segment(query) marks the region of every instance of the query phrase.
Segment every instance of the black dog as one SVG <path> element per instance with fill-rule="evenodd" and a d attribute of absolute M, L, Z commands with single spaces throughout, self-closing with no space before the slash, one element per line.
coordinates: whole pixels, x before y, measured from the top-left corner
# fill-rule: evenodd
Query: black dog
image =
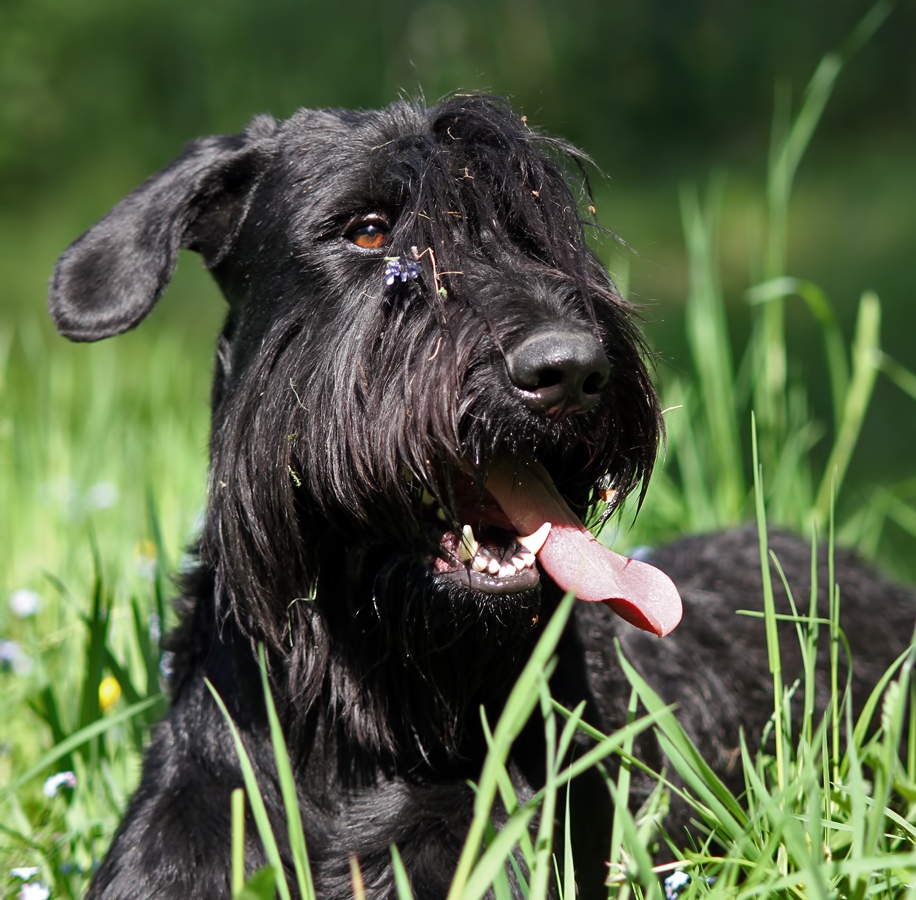
<path fill-rule="evenodd" d="M 242 782 L 229 732 L 203 681 L 208 677 L 227 704 L 254 760 L 278 837 L 285 833 L 254 648 L 262 641 L 293 762 L 318 896 L 352 897 L 349 858 L 358 857 L 370 898 L 394 896 L 389 844 L 398 844 L 417 897 L 444 897 L 470 820 L 472 790 L 485 750 L 479 707 L 495 722 L 506 695 L 564 590 L 575 587 L 580 603 L 563 639 L 552 689 L 569 706 L 585 698 L 591 722 L 608 731 L 624 722 L 629 691 L 612 652 L 613 635 L 668 700 L 678 702 L 685 727 L 724 775 L 741 726 L 756 734 L 771 710 L 762 626 L 731 611 L 755 604 L 760 593 L 756 538 L 748 532 L 682 543 L 658 554 L 688 602 L 684 625 L 660 643 L 680 618 L 680 599 L 665 575 L 597 546 L 578 521 L 612 486 L 616 502 L 642 487 L 656 459 L 661 419 L 634 316 L 587 245 L 572 175 L 584 158 L 564 142 L 543 138 L 492 97 L 452 96 L 431 110 L 400 102 L 380 112 L 301 111 L 285 123 L 258 117 L 244 134 L 194 140 L 174 163 L 145 182 L 64 253 L 51 282 L 51 310 L 62 333 L 75 340 L 97 340 L 132 328 L 149 312 L 171 278 L 179 247 L 199 251 L 228 300 L 229 314 L 218 344 L 212 399 L 210 498 L 196 569 L 184 579 L 169 716 L 155 733 L 138 789 L 89 897 L 228 897 L 231 791 Z M 856 639 L 879 659 L 857 670 L 866 683 L 906 644 L 913 599 L 856 568 L 843 596 Z M 601 894 L 610 812 L 598 780 L 573 793 L 577 875 L 583 894 Z M 534 726 L 516 742 L 512 770 L 519 796 L 528 796 L 544 776 L 543 734 Z M 777 538 L 777 552 L 796 583 L 808 579 L 808 546 Z M 263 865 L 264 853 L 249 827 L 248 867 Z M 647 737 L 640 750 L 653 765 L 663 761 Z"/>

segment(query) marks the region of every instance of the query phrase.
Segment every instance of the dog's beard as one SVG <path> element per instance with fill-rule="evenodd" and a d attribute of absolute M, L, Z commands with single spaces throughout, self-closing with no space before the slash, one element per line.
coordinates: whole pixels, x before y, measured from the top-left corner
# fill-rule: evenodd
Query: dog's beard
<path fill-rule="evenodd" d="M 394 558 L 404 557 L 448 591 L 510 597 L 535 588 L 540 574 L 521 533 L 486 489 L 487 468 L 495 458 L 536 459 L 549 471 L 551 482 L 578 516 L 595 498 L 596 486 L 611 472 L 619 499 L 638 484 L 651 465 L 657 433 L 655 396 L 643 390 L 640 401 L 623 400 L 634 391 L 609 391 L 597 407 L 584 415 L 550 419 L 522 411 L 498 376 L 502 357 L 490 323 L 458 294 L 447 311 L 449 330 L 442 331 L 442 310 L 420 298 L 403 297 L 365 309 L 372 285 L 358 273 L 350 275 L 331 323 L 297 306 L 278 314 L 270 331 L 258 342 L 258 356 L 231 379 L 214 414 L 210 513 L 204 543 L 204 559 L 216 568 L 218 587 L 235 609 L 250 608 L 263 636 L 278 647 L 289 644 L 287 606 L 298 597 L 312 596 L 335 556 L 345 568 L 364 550 L 382 547 Z M 624 341 L 629 319 L 594 285 L 595 306 L 604 318 L 600 330 L 619 337 L 607 347 L 618 384 L 648 385 L 637 342 Z M 525 263 L 493 290 L 499 295 L 520 296 L 535 277 L 555 281 L 541 266 Z M 529 311 L 522 307 L 514 315 L 522 324 Z M 317 361 L 312 347 L 328 347 Z"/>

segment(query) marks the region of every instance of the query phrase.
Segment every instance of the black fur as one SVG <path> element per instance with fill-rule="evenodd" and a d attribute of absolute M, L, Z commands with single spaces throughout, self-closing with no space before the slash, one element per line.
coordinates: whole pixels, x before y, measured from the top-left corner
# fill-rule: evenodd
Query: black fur
<path fill-rule="evenodd" d="M 511 595 L 488 593 L 435 574 L 442 533 L 469 521 L 486 530 L 486 470 L 496 454 L 537 457 L 572 509 L 584 514 L 610 476 L 619 499 L 642 488 L 656 458 L 661 422 L 635 317 L 585 243 L 583 155 L 565 143 L 538 135 L 494 98 L 454 95 L 430 110 L 401 101 L 380 112 L 301 111 L 284 123 L 258 117 L 244 134 L 194 140 L 173 164 L 144 183 L 63 253 L 53 276 L 49 306 L 62 333 L 75 340 L 99 340 L 136 326 L 166 288 L 180 247 L 198 251 L 225 294 L 230 309 L 217 349 L 213 390 L 209 505 L 194 570 L 184 578 L 178 631 L 173 635 L 172 707 L 147 752 L 142 780 L 89 897 L 216 897 L 229 895 L 230 793 L 242 781 L 227 727 L 203 683 L 208 678 L 226 702 L 254 761 L 279 838 L 285 833 L 257 666 L 255 646 L 265 643 L 272 686 L 293 760 L 319 897 L 352 897 L 348 858 L 358 857 L 370 898 L 394 896 L 389 846 L 397 843 L 418 898 L 444 897 L 470 818 L 472 790 L 484 752 L 478 707 L 493 721 L 561 592 L 550 580 Z M 740 726 L 757 735 L 770 710 L 762 626 L 732 612 L 759 603 L 759 568 L 754 535 L 740 531 L 660 550 L 656 561 L 679 581 L 688 611 L 679 630 L 661 642 L 623 623 L 601 604 L 579 604 L 562 643 L 552 690 L 569 706 L 585 698 L 593 724 L 610 730 L 624 721 L 628 692 L 612 650 L 613 637 L 666 698 L 679 703 L 684 726 L 725 776 Z M 856 671 L 868 684 L 907 641 L 914 598 L 852 563 L 843 601 L 867 661 Z M 545 404 L 552 387 L 521 383 L 518 349 L 533 335 L 586 347 L 594 362 L 583 395 Z M 609 811 L 602 786 L 586 783 L 574 793 L 578 878 L 583 896 L 601 895 Z M 511 768 L 519 796 L 531 795 L 543 777 L 543 739 L 533 727 L 517 741 Z M 777 535 L 777 551 L 796 586 L 808 579 L 808 547 Z M 417 269 L 417 276 L 385 284 L 386 257 Z M 383 247 L 358 247 L 354 237 L 368 225 L 387 232 Z M 263 865 L 263 851 L 248 827 L 247 866 Z M 431 523 L 424 493 L 445 513 L 446 525 Z M 661 765 L 659 751 L 647 736 L 641 750 L 650 763 Z"/>

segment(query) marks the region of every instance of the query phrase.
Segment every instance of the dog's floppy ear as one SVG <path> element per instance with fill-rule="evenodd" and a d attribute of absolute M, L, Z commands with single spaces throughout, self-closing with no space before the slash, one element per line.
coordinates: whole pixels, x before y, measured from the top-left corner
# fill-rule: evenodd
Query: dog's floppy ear
<path fill-rule="evenodd" d="M 61 333 L 74 341 L 92 341 L 122 333 L 139 323 L 150 312 L 172 278 L 180 247 L 200 251 L 208 268 L 217 265 L 230 248 L 244 220 L 254 186 L 262 169 L 263 150 L 249 134 L 214 136 L 193 140 L 173 163 L 144 182 L 71 245 L 58 260 L 50 283 L 49 309 Z"/>

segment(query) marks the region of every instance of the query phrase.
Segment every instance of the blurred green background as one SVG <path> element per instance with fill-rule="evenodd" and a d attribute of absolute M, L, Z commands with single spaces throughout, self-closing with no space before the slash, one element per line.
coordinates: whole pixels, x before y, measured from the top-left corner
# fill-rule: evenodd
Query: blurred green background
<path fill-rule="evenodd" d="M 187 140 L 201 134 L 238 131 L 258 112 L 284 117 L 300 106 L 376 107 L 403 95 L 434 100 L 449 90 L 482 89 L 507 96 L 532 125 L 582 145 L 600 168 L 593 178 L 600 220 L 632 248 L 604 246 L 607 261 L 645 310 L 649 339 L 660 355 L 659 378 L 688 369 L 683 314 L 688 279 L 677 195 L 683 183 L 705 185 L 712 171 L 727 172 L 720 258 L 735 345 L 744 346 L 748 324 L 746 289 L 757 281 L 766 159 L 777 84 L 792 87 L 794 104 L 822 55 L 840 43 L 871 4 L 849 0 L 819 0 L 736 3 L 732 0 L 462 0 L 320 3 L 315 0 L 154 0 L 0 0 L 0 345 L 9 355 L 6 390 L 20 398 L 20 408 L 44 402 L 34 382 L 47 357 L 79 369 L 93 352 L 104 354 L 112 382 L 129 392 L 155 380 L 156 340 L 179 334 L 188 368 L 184 402 L 199 422 L 188 441 L 200 455 L 197 483 L 203 485 L 208 367 L 223 304 L 193 256 L 182 259 L 175 285 L 139 331 L 118 339 L 118 351 L 71 346 L 55 336 L 45 313 L 45 286 L 57 253 L 143 178 L 172 159 Z M 913 62 L 916 3 L 903 3 L 845 68 L 797 180 L 790 225 L 788 273 L 818 283 L 827 293 L 848 339 L 862 290 L 876 289 L 884 306 L 883 348 L 912 371 L 916 322 L 916 66 Z M 916 417 L 911 400 L 882 378 L 851 468 L 850 485 L 913 476 Z M 790 351 L 814 397 L 814 414 L 830 405 L 820 334 L 803 305 L 789 304 Z M 169 438 L 137 400 L 136 467 L 156 479 L 143 447 Z M 81 395 L 78 378 L 69 410 L 81 428 L 96 398 Z M 98 458 L 125 450 L 102 436 Z M 6 552 L 18 526 L 7 507 Z M 9 585 L 35 572 L 31 565 L 16 566 Z M 15 430 L 15 414 L 7 412 L 0 439 Z"/>

